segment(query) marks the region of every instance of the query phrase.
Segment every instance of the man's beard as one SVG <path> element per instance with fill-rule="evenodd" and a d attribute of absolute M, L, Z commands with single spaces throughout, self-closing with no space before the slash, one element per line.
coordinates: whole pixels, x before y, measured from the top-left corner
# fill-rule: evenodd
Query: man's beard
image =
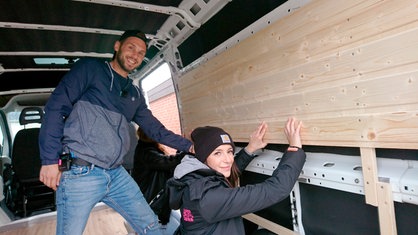
<path fill-rule="evenodd" d="M 116 56 L 116 60 L 119 65 L 121 69 L 128 73 L 128 74 L 135 70 L 138 66 L 132 69 L 132 70 L 127 68 L 125 65 L 125 60 L 120 53 L 117 53 Z"/>

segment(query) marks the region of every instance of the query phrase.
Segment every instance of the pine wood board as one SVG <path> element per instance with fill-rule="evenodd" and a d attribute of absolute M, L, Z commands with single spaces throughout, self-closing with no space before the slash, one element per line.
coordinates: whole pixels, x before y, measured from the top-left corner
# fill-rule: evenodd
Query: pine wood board
<path fill-rule="evenodd" d="M 125 220 L 117 212 L 110 208 L 106 207 L 98 209 L 93 210 L 91 213 L 84 232 L 83 235 L 124 235 L 129 234 L 124 224 Z M 37 217 L 36 219 L 32 219 L 27 218 L 20 221 L 16 221 L 12 224 L 7 225 L 0 227 L 0 235 L 41 235 L 55 234 L 56 224 L 56 215 L 52 216 L 42 217 Z"/>
<path fill-rule="evenodd" d="M 289 116 L 295 116 L 304 122 L 303 139 L 305 144 L 335 146 L 398 148 L 418 149 L 417 119 L 418 99 L 418 17 L 415 1 L 409 0 L 395 1 L 326 1 L 318 0 L 311 3 L 289 16 L 282 19 L 197 68 L 183 75 L 178 81 L 181 96 L 179 98 L 184 133 L 190 133 L 192 129 L 204 125 L 220 126 L 229 131 L 235 140 L 247 141 L 249 134 L 260 121 L 267 121 L 271 127 L 267 138 L 272 143 L 286 143 L 281 127 Z"/>

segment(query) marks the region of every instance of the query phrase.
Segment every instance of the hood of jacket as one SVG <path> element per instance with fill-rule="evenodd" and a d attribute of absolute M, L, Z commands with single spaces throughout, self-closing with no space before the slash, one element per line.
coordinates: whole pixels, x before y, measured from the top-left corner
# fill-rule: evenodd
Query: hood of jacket
<path fill-rule="evenodd" d="M 174 173 L 174 177 L 170 178 L 167 182 L 167 186 L 169 191 L 169 197 L 170 207 L 173 209 L 179 209 L 181 205 L 181 202 L 185 188 L 191 183 L 196 184 L 201 184 L 200 187 L 193 187 L 201 189 L 207 181 L 206 176 L 215 176 L 217 177 L 222 176 L 207 166 L 191 155 L 186 155 L 182 160 L 180 164 L 176 167 Z"/>
<path fill-rule="evenodd" d="M 175 179 L 179 179 L 191 172 L 202 169 L 210 169 L 208 166 L 198 160 L 198 159 L 191 155 L 186 155 L 182 160 L 180 164 L 178 165 L 177 166 L 174 171 L 174 177 Z"/>

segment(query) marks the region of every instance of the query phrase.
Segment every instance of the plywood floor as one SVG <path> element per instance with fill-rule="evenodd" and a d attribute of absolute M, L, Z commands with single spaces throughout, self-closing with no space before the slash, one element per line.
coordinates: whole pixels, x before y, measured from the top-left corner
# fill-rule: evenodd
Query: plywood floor
<path fill-rule="evenodd" d="M 85 230 L 83 235 L 125 235 L 129 233 L 126 228 L 124 223 L 125 221 L 119 214 L 112 209 L 106 206 L 102 206 L 101 208 L 95 208 L 91 213 Z M 53 215 L 49 215 L 44 217 L 37 217 L 34 219 L 27 219 L 19 221 L 16 221 L 10 224 L 0 227 L 0 235 L 51 235 L 55 234 L 56 221 L 55 216 L 56 218 L 55 212 Z"/>

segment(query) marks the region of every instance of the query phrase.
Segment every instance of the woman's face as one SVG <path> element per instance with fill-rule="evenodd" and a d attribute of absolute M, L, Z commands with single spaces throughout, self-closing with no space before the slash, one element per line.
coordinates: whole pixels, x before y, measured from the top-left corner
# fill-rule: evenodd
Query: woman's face
<path fill-rule="evenodd" d="M 228 144 L 224 144 L 217 147 L 208 157 L 206 161 L 206 164 L 211 168 L 224 175 L 226 178 L 230 176 L 231 172 L 231 170 L 234 160 L 234 152 L 232 146 Z"/>

